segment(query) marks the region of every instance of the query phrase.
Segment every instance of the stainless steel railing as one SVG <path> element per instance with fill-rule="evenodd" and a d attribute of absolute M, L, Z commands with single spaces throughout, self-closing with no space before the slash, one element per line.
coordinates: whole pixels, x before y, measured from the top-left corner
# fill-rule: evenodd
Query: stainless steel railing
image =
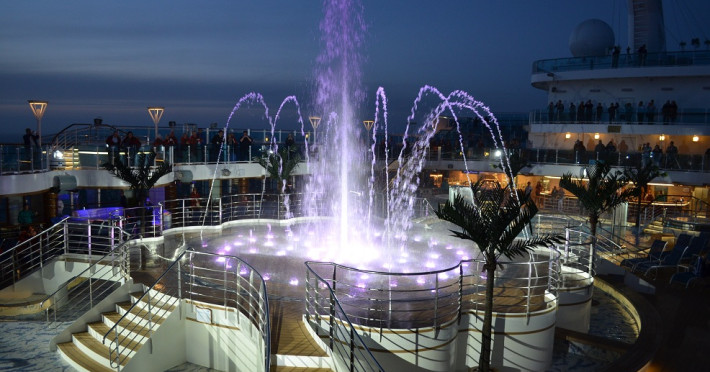
<path fill-rule="evenodd" d="M 84 270 L 67 281 L 40 303 L 40 308 L 44 309 L 49 328 L 59 326 L 59 321 L 66 317 L 72 320 L 71 316 L 80 315 L 92 308 L 104 298 L 118 288 L 130 278 L 130 266 L 128 240 L 130 236 L 115 223 L 108 227 L 104 224 L 99 225 L 99 229 L 106 229 L 107 237 L 103 242 L 93 239 L 88 247 L 84 239 L 92 235 L 68 233 L 65 251 L 65 260 L 71 260 L 77 263 L 86 262 L 89 266 Z M 87 220 L 87 225 L 80 224 L 80 230 L 86 228 L 89 233 L 93 230 L 91 222 Z M 73 247 L 78 245 L 89 248 L 83 252 Z M 104 256 L 97 252 L 109 251 Z M 71 252 L 77 255 L 67 255 Z"/>
<path fill-rule="evenodd" d="M 66 232 L 69 225 L 69 221 L 65 218 L 64 220 L 40 232 L 36 235 L 24 241 L 18 243 L 13 247 L 6 251 L 0 254 L 0 282 L 2 287 L 12 284 L 40 269 L 49 261 L 55 257 L 67 252 L 69 235 Z"/>
<path fill-rule="evenodd" d="M 335 292 L 336 280 L 326 280 L 315 272 L 309 265 L 335 265 L 323 263 L 307 262 L 306 283 L 306 315 L 308 320 L 319 323 L 324 320 L 328 321 L 329 343 L 329 348 L 333 351 L 334 357 L 339 358 L 340 362 L 346 365 L 349 371 L 384 371 L 358 333 L 348 314 L 343 308 Z M 333 275 L 335 275 L 335 267 L 333 266 Z"/>
<path fill-rule="evenodd" d="M 226 308 L 236 309 L 238 316 L 244 316 L 259 330 L 262 340 L 261 350 L 264 360 L 264 371 L 268 371 L 270 366 L 270 324 L 268 298 L 264 278 L 251 266 L 237 257 L 187 250 L 175 259 L 161 276 L 144 292 L 126 312 L 103 336 L 104 343 L 109 339 L 109 344 L 111 366 L 119 371 L 129 356 L 129 345 L 141 344 L 150 338 L 163 317 L 175 309 L 180 301 L 185 299 L 209 303 Z M 135 322 L 130 320 L 130 316 L 139 310 L 143 312 L 141 321 Z M 136 308 L 143 302 L 142 310 Z"/>
<path fill-rule="evenodd" d="M 392 273 L 358 269 L 333 263 L 307 262 L 307 313 L 312 316 L 325 316 L 334 310 L 329 291 L 338 300 L 344 314 L 355 324 L 379 328 L 398 328 L 436 327 L 456 319 L 464 311 L 485 309 L 485 288 L 487 278 L 482 274 L 485 261 L 478 259 L 464 260 L 454 267 L 435 271 L 415 273 Z M 502 262 L 503 268 L 496 271 L 496 300 L 494 304 L 497 311 L 529 313 L 546 307 L 549 299 L 544 292 L 555 293 L 561 281 L 560 254 L 553 248 L 531 252 L 527 261 Z"/>

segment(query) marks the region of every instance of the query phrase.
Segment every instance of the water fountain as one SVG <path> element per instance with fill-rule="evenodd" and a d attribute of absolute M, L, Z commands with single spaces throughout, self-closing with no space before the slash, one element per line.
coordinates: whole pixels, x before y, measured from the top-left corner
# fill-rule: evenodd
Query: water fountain
<path fill-rule="evenodd" d="M 369 138 L 362 135 L 359 117 L 365 95 L 361 83 L 362 48 L 365 29 L 361 6 L 349 0 L 325 1 L 323 20 L 321 24 L 323 48 L 318 60 L 313 109 L 322 119 L 317 146 L 319 156 L 313 157 L 306 142 L 304 165 L 312 176 L 305 186 L 301 215 L 285 220 L 244 220 L 229 222 L 217 236 L 202 229 L 199 235 L 183 241 L 166 239 L 166 247 L 177 249 L 184 244 L 219 253 L 239 256 L 257 268 L 271 284 L 270 295 L 303 298 L 303 261 L 317 261 L 331 263 L 333 281 L 336 269 L 350 281 L 350 290 L 344 295 L 354 298 L 371 290 L 390 294 L 379 302 L 387 323 L 367 314 L 360 323 L 364 327 L 375 322 L 381 327 L 407 328 L 417 327 L 417 333 L 432 345 L 446 345 L 431 351 L 432 355 L 408 352 L 401 358 L 384 357 L 391 367 L 412 364 L 412 353 L 427 360 L 416 362 L 418 366 L 435 370 L 447 370 L 473 364 L 468 349 L 476 347 L 475 337 L 452 343 L 460 332 L 451 319 L 455 315 L 463 320 L 458 323 L 478 328 L 476 310 L 464 315 L 459 311 L 440 317 L 439 298 L 443 293 L 450 298 L 456 294 L 460 305 L 464 290 L 449 292 L 465 280 L 470 289 L 484 281 L 475 249 L 465 242 L 451 237 L 448 230 L 453 227 L 434 218 L 417 219 L 421 216 L 416 194 L 431 139 L 436 133 L 437 120 L 444 113 L 453 118 L 465 164 L 465 150 L 458 117 L 462 113 L 475 116 L 487 127 L 495 145 L 502 152 L 501 167 L 509 174 L 508 156 L 495 115 L 483 104 L 464 91 L 457 90 L 447 95 L 432 86 L 423 86 L 414 100 L 401 145 L 401 152 L 378 163 L 374 157 L 378 134 L 388 146 L 387 96 L 383 87 L 375 93 L 374 121 Z M 535 345 L 545 341 L 551 348 L 536 351 L 532 348 L 505 352 L 506 363 L 528 364 L 531 369 L 549 365 L 554 324 L 555 297 L 546 291 L 547 284 L 537 288 L 542 307 L 530 307 L 530 283 L 526 303 L 509 305 L 524 307 L 530 322 L 509 321 L 505 328 L 535 333 L 524 337 L 526 344 Z M 393 318 L 394 311 L 393 288 L 426 301 L 431 297 L 436 305 L 434 323 L 427 326 L 417 320 Z M 299 101 L 293 96 L 285 98 L 273 117 L 261 94 L 249 93 L 238 101 L 228 118 L 225 133 L 234 114 L 245 105 L 260 105 L 269 121 L 273 138 L 281 112 L 286 105 L 294 105 L 298 114 L 301 134 L 305 136 L 306 131 Z M 541 258 L 533 259 L 519 267 L 511 262 L 510 278 L 521 280 L 532 275 L 533 262 L 546 266 L 552 254 L 543 251 Z M 421 342 L 404 335 L 398 340 L 383 338 L 380 332 L 380 341 L 371 341 L 371 347 L 418 349 Z M 419 107 L 429 98 L 439 102 L 433 108 Z M 426 118 L 420 126 L 410 125 L 417 114 Z M 379 195 L 385 207 L 384 211 L 376 208 Z M 397 170 L 391 174 L 386 170 L 393 161 Z M 513 353 L 524 355 L 523 361 L 514 361 Z M 272 141 L 271 151 L 278 152 L 278 144 Z M 373 330 L 362 329 L 374 339 Z M 379 180 L 385 190 L 376 189 Z M 467 294 L 476 297 L 475 290 L 471 289 Z M 325 282 L 314 287 L 328 287 Z M 285 192 L 285 180 L 280 189 Z"/>

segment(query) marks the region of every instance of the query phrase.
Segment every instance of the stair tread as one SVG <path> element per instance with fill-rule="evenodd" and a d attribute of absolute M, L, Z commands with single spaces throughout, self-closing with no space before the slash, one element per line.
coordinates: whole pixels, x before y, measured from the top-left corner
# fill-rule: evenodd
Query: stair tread
<path fill-rule="evenodd" d="M 125 318 L 120 322 L 120 326 L 127 329 L 132 332 L 140 334 L 142 336 L 147 336 L 150 330 L 130 320 Z M 115 324 L 117 322 L 121 319 L 121 315 L 116 312 L 110 312 L 101 314 Z"/>
<path fill-rule="evenodd" d="M 82 352 L 77 345 L 72 342 L 66 342 L 57 344 L 58 349 L 60 350 L 63 355 L 70 359 L 75 363 L 90 371 L 103 372 L 113 372 L 114 370 L 105 366 L 102 364 L 91 358 Z"/>
<path fill-rule="evenodd" d="M 270 372 L 332 372 L 332 369 L 328 368 L 320 368 L 302 367 L 280 366 L 270 366 Z"/>
<path fill-rule="evenodd" d="M 103 344 L 98 340 L 92 336 L 87 332 L 82 332 L 80 333 L 76 333 L 72 335 L 74 339 L 90 349 L 95 353 L 106 358 L 106 359 L 110 359 L 110 352 L 109 347 Z M 124 356 L 121 362 L 121 365 L 125 365 L 131 358 Z"/>
<path fill-rule="evenodd" d="M 109 332 L 110 328 L 105 323 L 101 322 L 89 323 L 88 327 L 92 329 L 102 336 L 108 333 L 107 337 L 107 341 L 111 342 L 115 342 L 115 331 L 113 330 Z M 119 341 L 120 345 L 134 351 L 138 350 L 142 344 L 139 342 L 129 338 L 125 336 L 119 336 Z"/>
<path fill-rule="evenodd" d="M 132 305 L 128 305 L 126 304 L 122 305 L 116 304 L 120 307 L 125 311 L 130 311 L 131 314 L 146 320 L 149 320 L 149 313 L 148 309 L 144 309 L 139 307 L 135 307 L 131 308 Z M 170 313 L 173 310 L 167 309 L 160 309 L 159 312 L 161 312 L 163 316 L 153 316 L 152 321 L 157 324 L 161 324 Z"/>

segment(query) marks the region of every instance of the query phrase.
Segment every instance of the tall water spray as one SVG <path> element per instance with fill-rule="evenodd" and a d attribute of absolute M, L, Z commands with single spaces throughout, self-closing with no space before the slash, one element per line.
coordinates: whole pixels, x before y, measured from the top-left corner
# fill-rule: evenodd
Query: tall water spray
<path fill-rule="evenodd" d="M 324 2 L 324 16 L 320 25 L 322 50 L 317 59 L 316 77 L 315 110 L 323 116 L 321 126 L 325 128 L 325 135 L 320 137 L 315 145 L 317 150 L 327 149 L 328 156 L 321 156 L 311 161 L 312 178 L 307 188 L 308 194 L 325 201 L 331 210 L 326 212 L 338 218 L 339 239 L 341 247 L 345 245 L 348 239 L 349 226 L 362 218 L 362 209 L 359 204 L 350 203 L 350 199 L 355 196 L 362 195 L 364 187 L 363 182 L 365 149 L 360 143 L 359 139 L 362 132 L 357 115 L 358 110 L 363 101 L 364 93 L 361 83 L 363 57 L 361 53 L 365 29 L 362 6 L 353 0 L 333 0 Z M 319 208 L 313 208 L 320 214 Z"/>

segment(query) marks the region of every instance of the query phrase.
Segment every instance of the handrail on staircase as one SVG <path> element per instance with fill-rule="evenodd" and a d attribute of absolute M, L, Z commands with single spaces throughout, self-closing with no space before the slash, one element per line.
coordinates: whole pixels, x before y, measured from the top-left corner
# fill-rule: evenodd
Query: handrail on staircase
<path fill-rule="evenodd" d="M 110 290 L 114 289 L 115 283 L 123 283 L 130 278 L 130 267 L 128 251 L 129 234 L 116 226 L 111 226 L 109 240 L 110 248 L 109 252 L 94 260 L 91 256 L 91 250 L 89 250 L 89 266 L 80 273 L 68 280 L 51 294 L 45 297 L 40 304 L 40 308 L 44 309 L 46 304 L 48 304 L 45 310 L 48 326 L 57 325 L 57 315 L 61 307 L 63 311 L 72 311 L 78 308 L 91 308 L 105 296 Z M 67 244 L 64 249 L 64 255 L 66 256 L 72 243 L 71 239 L 74 235 L 66 233 Z M 75 282 L 82 279 L 89 282 L 88 288 L 83 288 Z M 116 240 L 115 232 L 118 230 L 118 245 L 115 245 Z M 55 316 L 50 322 L 50 311 Z M 91 229 L 93 225 L 88 221 L 88 228 Z M 72 298 L 71 302 L 62 300 Z M 102 223 L 99 227 L 105 227 Z M 93 245 L 98 244 L 94 240 Z M 78 225 L 84 227 L 83 223 Z M 110 261 L 110 265 L 105 264 Z"/>
<path fill-rule="evenodd" d="M 140 343 L 154 333 L 156 320 L 169 313 L 172 307 L 186 297 L 194 300 L 198 299 L 228 308 L 236 309 L 238 314 L 243 314 L 260 330 L 264 345 L 264 372 L 269 372 L 271 352 L 269 307 L 265 281 L 261 275 L 250 265 L 237 257 L 197 251 L 186 248 L 168 267 L 148 289 L 138 298 L 103 336 L 103 342 L 110 338 L 109 355 L 110 365 L 119 371 L 129 355 L 125 350 L 133 343 Z M 134 323 L 127 320 L 127 316 L 136 312 L 136 306 L 144 301 L 147 305 L 147 322 Z M 214 298 L 215 288 L 223 295 L 219 298 Z"/>

